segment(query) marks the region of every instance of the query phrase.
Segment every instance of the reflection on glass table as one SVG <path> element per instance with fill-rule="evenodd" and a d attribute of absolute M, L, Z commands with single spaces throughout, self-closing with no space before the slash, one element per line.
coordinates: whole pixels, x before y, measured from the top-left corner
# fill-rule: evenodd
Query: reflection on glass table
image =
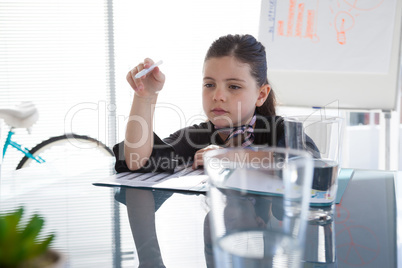
<path fill-rule="evenodd" d="M 396 267 L 397 251 L 396 236 L 396 205 L 394 181 L 395 172 L 355 170 L 340 201 L 335 207 L 334 221 L 309 226 L 307 231 L 305 261 L 303 267 Z M 144 235 L 145 241 L 152 241 L 155 251 L 148 251 L 156 254 L 154 259 L 167 267 L 207 267 L 205 258 L 207 237 L 204 238 L 205 218 L 209 211 L 208 203 L 204 194 L 191 192 L 142 189 L 142 195 L 148 197 L 148 202 L 135 201 L 137 205 L 141 205 L 149 213 L 153 214 L 145 226 L 148 230 L 154 228 L 156 236 Z M 138 220 L 145 219 L 138 210 L 127 211 L 128 215 Z M 273 217 L 270 224 L 281 224 L 280 219 Z M 133 193 L 139 190 L 129 190 Z M 129 210 L 133 206 L 127 206 Z"/>
<path fill-rule="evenodd" d="M 66 253 L 71 267 L 137 267 L 139 263 L 137 252 L 129 225 L 127 207 L 115 201 L 114 188 L 93 186 L 94 182 L 109 176 L 113 171 L 113 159 L 95 163 L 83 161 L 84 168 L 70 168 L 67 163 L 62 172 L 51 168 L 36 167 L 19 170 L 11 174 L 3 174 L 0 183 L 0 211 L 6 211 L 22 205 L 27 205 L 27 215 L 37 211 L 47 219 L 45 229 L 56 233 L 55 247 Z M 320 226 L 307 232 L 307 243 L 317 243 L 316 251 L 311 246 L 311 253 L 317 262 L 309 263 L 318 267 L 324 265 L 330 266 L 334 256 L 337 267 L 396 267 L 397 250 L 396 213 L 396 202 L 394 182 L 395 172 L 355 170 L 354 174 L 348 184 L 340 203 L 336 205 L 334 222 L 329 226 Z M 204 194 L 181 191 L 158 191 L 164 192 L 164 202 L 155 199 L 155 205 L 159 206 L 155 214 L 155 225 L 156 237 L 163 262 L 166 267 L 206 267 L 204 252 L 204 220 L 209 211 L 207 201 Z M 335 243 L 335 253 L 330 246 Z M 157 191 L 148 190 L 154 196 Z"/>

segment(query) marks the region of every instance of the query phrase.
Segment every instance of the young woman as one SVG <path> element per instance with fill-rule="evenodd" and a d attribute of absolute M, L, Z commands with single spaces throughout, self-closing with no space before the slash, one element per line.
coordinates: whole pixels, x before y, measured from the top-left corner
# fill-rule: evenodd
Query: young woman
<path fill-rule="evenodd" d="M 158 67 L 144 77 L 136 79 L 135 74 L 153 64 L 152 59 L 147 59 L 128 73 L 127 79 L 135 92 L 129 119 L 127 124 L 125 141 L 114 147 L 117 158 L 116 167 L 117 172 L 128 171 L 147 172 L 174 169 L 176 163 L 194 161 L 194 169 L 203 165 L 202 154 L 207 150 L 219 147 L 208 147 L 213 144 L 221 147 L 236 146 L 284 146 L 284 137 L 282 119 L 275 116 L 275 96 L 267 78 L 267 65 L 265 49 L 263 45 L 250 35 L 229 35 L 220 38 L 213 43 L 208 51 L 204 62 L 202 95 L 204 112 L 208 118 L 207 122 L 192 126 L 179 130 L 163 140 L 153 133 L 153 114 L 158 95 L 163 88 L 165 77 Z"/>
<path fill-rule="evenodd" d="M 193 162 L 193 169 L 203 166 L 203 152 L 222 147 L 244 146 L 285 146 L 283 124 L 282 119 L 276 115 L 275 108 L 276 103 L 274 93 L 267 79 L 267 60 L 264 46 L 251 35 L 227 35 L 218 39 L 212 44 L 207 53 L 204 61 L 202 91 L 203 109 L 208 119 L 206 122 L 181 129 L 162 140 L 153 131 L 153 116 L 158 94 L 163 88 L 165 77 L 161 70 L 157 67 L 145 76 L 138 79 L 134 76 L 145 68 L 149 68 L 154 62 L 150 59 L 146 59 L 128 73 L 127 80 L 135 92 L 126 131 L 125 140 L 114 147 L 117 162 L 115 168 L 117 172 L 133 171 L 138 172 L 173 171 L 177 164 Z M 164 267 L 155 233 L 154 212 L 170 196 L 165 192 L 134 189 L 122 190 L 116 198 L 127 204 L 130 223 L 140 262 L 140 267 Z M 256 211 L 264 211 L 270 205 L 259 202 L 261 207 L 255 207 Z M 267 221 L 266 215 L 258 215 L 258 217 Z"/>

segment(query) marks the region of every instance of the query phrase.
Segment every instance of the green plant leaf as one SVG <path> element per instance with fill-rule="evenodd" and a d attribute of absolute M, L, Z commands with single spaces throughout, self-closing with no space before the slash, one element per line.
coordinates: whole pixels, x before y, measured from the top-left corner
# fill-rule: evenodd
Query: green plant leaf
<path fill-rule="evenodd" d="M 21 226 L 20 222 L 23 212 L 23 208 L 20 208 L 13 212 L 5 215 L 0 215 L 0 267 L 17 267 L 19 263 L 32 259 L 45 252 L 54 238 L 54 234 L 49 235 L 39 241 L 38 237 L 44 225 L 44 219 L 37 214 L 34 214 L 24 226 Z"/>
<path fill-rule="evenodd" d="M 18 261 L 18 250 L 19 252 L 18 244 L 20 240 L 20 234 L 18 230 L 18 226 L 22 217 L 24 210 L 21 206 L 20 208 L 12 212 L 6 214 L 0 215 L 0 227 L 1 231 L 0 240 L 0 266 L 4 266 L 9 265 L 7 266 L 15 265 Z"/>
<path fill-rule="evenodd" d="M 44 220 L 39 216 L 40 215 L 34 214 L 29 221 L 25 227 L 22 232 L 21 237 L 24 240 L 32 240 L 36 239 L 36 238 L 40 232 L 44 224 Z"/>
<path fill-rule="evenodd" d="M 0 217 L 0 247 L 1 249 L 1 244 L 5 239 L 7 235 L 7 223 L 5 219 L 3 218 L 5 217 Z M 0 252 L 1 254 L 1 250 Z"/>
<path fill-rule="evenodd" d="M 5 214 L 0 216 L 1 220 L 1 224 L 2 226 L 0 228 L 2 229 L 0 238 L 8 237 L 6 236 L 10 233 L 6 230 L 10 230 L 15 231 L 22 217 L 23 212 L 23 208 L 22 207 L 16 210 L 16 211 Z"/>
<path fill-rule="evenodd" d="M 35 256 L 42 254 L 46 251 L 50 244 L 53 240 L 55 236 L 56 235 L 52 234 L 48 236 L 45 239 L 40 242 L 36 243 L 32 248 L 32 252 L 36 255 Z"/>

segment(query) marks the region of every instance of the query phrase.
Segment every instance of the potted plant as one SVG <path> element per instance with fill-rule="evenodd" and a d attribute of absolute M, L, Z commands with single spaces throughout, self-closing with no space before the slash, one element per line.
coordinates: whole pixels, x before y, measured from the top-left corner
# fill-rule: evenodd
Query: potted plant
<path fill-rule="evenodd" d="M 60 254 L 50 249 L 49 247 L 54 238 L 54 234 L 48 235 L 40 239 L 39 235 L 44 225 L 44 219 L 37 214 L 33 214 L 25 225 L 21 221 L 24 210 L 22 207 L 10 213 L 0 215 L 0 267 L 5 268 L 23 268 L 62 267 L 58 264 L 62 259 Z"/>

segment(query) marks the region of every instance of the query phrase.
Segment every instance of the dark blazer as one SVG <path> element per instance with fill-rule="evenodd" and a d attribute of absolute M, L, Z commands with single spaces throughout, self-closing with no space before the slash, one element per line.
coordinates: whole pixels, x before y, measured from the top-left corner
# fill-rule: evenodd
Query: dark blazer
<path fill-rule="evenodd" d="M 162 140 L 154 132 L 154 145 L 153 150 L 149 159 L 143 168 L 134 172 L 151 172 L 168 171 L 172 172 L 176 166 L 182 163 L 188 163 L 192 161 L 196 152 L 201 149 L 213 144 L 223 146 L 224 142 L 219 135 L 210 121 L 184 128 L 179 130 Z M 270 146 L 285 147 L 284 126 L 282 117 L 276 116 L 263 116 L 257 114 L 256 125 L 254 129 L 254 139 L 253 146 Z M 124 140 L 114 146 L 113 149 L 116 159 L 115 169 L 117 173 L 129 171 L 124 156 Z"/>

